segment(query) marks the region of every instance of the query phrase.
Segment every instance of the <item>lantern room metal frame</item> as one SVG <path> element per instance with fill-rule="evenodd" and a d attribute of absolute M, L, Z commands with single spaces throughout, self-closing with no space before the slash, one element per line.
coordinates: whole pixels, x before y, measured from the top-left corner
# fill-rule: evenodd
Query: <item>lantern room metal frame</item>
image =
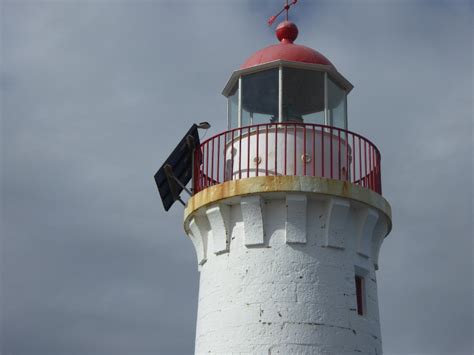
<path fill-rule="evenodd" d="M 381 159 L 379 150 L 371 141 L 358 134 L 348 130 L 347 96 L 353 88 L 352 84 L 331 65 L 316 64 L 283 60 L 277 60 L 234 71 L 221 94 L 228 98 L 227 109 L 228 130 L 212 137 L 201 143 L 200 149 L 196 150 L 193 169 L 193 194 L 212 186 L 231 180 L 262 176 L 311 176 L 346 181 L 369 189 L 379 194 L 382 194 L 381 177 Z M 284 68 L 318 72 L 323 74 L 324 109 L 316 112 L 324 112 L 324 124 L 317 124 L 310 122 L 292 122 L 285 119 L 283 110 L 284 104 Z M 251 114 L 247 124 L 243 124 L 243 88 L 242 81 L 246 76 L 274 69 L 278 69 L 278 107 L 278 119 L 270 122 L 254 122 Z M 329 91 L 328 86 L 329 78 L 343 93 L 344 113 L 343 128 L 335 125 L 329 113 Z M 231 102 L 237 92 L 237 126 L 232 126 L 231 106 L 236 104 Z M 283 150 L 278 154 L 278 139 L 282 140 Z M 302 147 L 297 148 L 296 138 L 301 140 Z M 275 154 L 268 154 L 271 149 Z M 232 147 L 237 151 L 233 154 Z"/>
<path fill-rule="evenodd" d="M 313 64 L 280 60 L 274 61 L 234 71 L 222 92 L 223 95 L 228 99 L 227 106 L 227 113 L 228 129 L 238 128 L 243 127 L 242 122 L 242 78 L 250 74 L 253 74 L 277 68 L 278 70 L 278 122 L 283 123 L 283 68 L 289 68 L 320 72 L 324 73 L 324 125 L 329 126 L 333 126 L 333 122 L 330 122 L 328 111 L 328 78 L 331 78 L 344 92 L 344 105 L 345 109 L 344 116 L 344 127 L 338 128 L 348 129 L 347 100 L 347 96 L 354 86 L 331 65 Z M 237 113 L 238 118 L 236 127 L 232 127 L 231 116 L 231 101 L 230 97 L 236 88 L 238 92 Z M 250 126 L 254 123 L 250 121 Z"/>

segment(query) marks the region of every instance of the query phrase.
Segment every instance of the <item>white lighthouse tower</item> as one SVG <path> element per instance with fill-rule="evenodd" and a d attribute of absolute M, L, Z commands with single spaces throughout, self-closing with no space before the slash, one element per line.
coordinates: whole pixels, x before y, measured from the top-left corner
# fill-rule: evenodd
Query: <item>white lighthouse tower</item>
<path fill-rule="evenodd" d="M 347 97 L 352 87 L 328 59 L 315 50 L 294 43 L 299 31 L 293 23 L 284 20 L 276 29 L 279 42 L 255 53 L 231 77 L 223 92 L 228 99 L 228 130 L 201 143 L 194 155 L 193 195 L 185 208 L 184 227 L 195 247 L 200 275 L 200 283 L 195 352 L 200 354 L 382 354 L 376 275 L 380 245 L 391 229 L 391 212 L 389 204 L 381 195 L 380 152 L 370 140 L 348 130 Z"/>

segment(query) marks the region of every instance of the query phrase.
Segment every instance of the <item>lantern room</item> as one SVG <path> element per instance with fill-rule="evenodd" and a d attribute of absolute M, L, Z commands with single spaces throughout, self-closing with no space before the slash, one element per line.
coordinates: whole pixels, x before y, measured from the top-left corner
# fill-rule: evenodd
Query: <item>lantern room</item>
<path fill-rule="evenodd" d="M 328 59 L 318 52 L 310 48 L 293 43 L 298 34 L 298 29 L 292 22 L 284 21 L 277 27 L 276 34 L 280 42 L 258 51 L 248 58 L 239 70 L 234 72 L 223 91 L 223 95 L 228 98 L 228 125 L 229 129 L 258 124 L 285 122 L 318 124 L 340 128 L 347 129 L 347 95 L 353 87 L 342 75 L 338 73 L 334 66 Z"/>
<path fill-rule="evenodd" d="M 239 70 L 234 72 L 222 92 L 228 101 L 228 130 L 206 140 L 194 157 L 195 167 L 193 190 L 197 192 L 226 181 L 263 176 L 308 176 L 349 182 L 381 193 L 380 164 L 380 154 L 375 145 L 365 138 L 348 130 L 347 109 L 347 96 L 353 87 L 326 57 L 314 49 L 294 43 L 299 31 L 292 22 L 284 21 L 277 26 L 276 33 L 279 43 L 267 47 L 255 53 L 246 60 Z"/>

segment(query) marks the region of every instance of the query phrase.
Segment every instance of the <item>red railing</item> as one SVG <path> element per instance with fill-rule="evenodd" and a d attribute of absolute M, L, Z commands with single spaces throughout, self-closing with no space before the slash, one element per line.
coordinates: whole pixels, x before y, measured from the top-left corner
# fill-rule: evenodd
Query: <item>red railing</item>
<path fill-rule="evenodd" d="M 314 124 L 292 123 L 269 123 L 236 128 L 216 135 L 201 143 L 200 149 L 196 150 L 194 160 L 194 194 L 210 186 L 227 181 L 259 176 L 314 176 L 347 181 L 370 189 L 381 194 L 381 181 L 380 154 L 376 146 L 367 139 L 350 131 L 334 127 Z"/>

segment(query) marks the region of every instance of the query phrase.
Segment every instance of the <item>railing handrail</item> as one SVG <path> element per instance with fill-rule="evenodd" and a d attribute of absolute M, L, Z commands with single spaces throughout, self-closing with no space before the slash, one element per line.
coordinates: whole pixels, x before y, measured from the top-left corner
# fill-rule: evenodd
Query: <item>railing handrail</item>
<path fill-rule="evenodd" d="M 269 122 L 234 128 L 217 134 L 202 142 L 196 152 L 194 170 L 194 193 L 223 181 L 234 180 L 253 176 L 286 175 L 297 176 L 302 175 L 317 176 L 346 181 L 371 189 L 381 195 L 381 176 L 380 166 L 381 156 L 377 147 L 368 139 L 357 133 L 338 127 L 320 124 L 297 122 Z M 281 134 L 284 139 L 284 150 L 276 144 Z M 259 165 L 263 157 L 265 161 L 265 171 Z M 278 162 L 282 163 L 284 158 L 284 169 L 278 169 Z M 292 166 L 293 172 L 287 172 L 287 162 Z M 302 150 L 301 162 L 299 162 L 297 150 Z M 287 141 L 290 136 L 293 141 L 292 146 L 288 146 Z M 308 138 L 311 149 L 308 151 L 314 155 L 307 154 Z M 293 154 L 293 159 L 288 160 L 289 152 Z M 255 156 L 251 165 L 251 155 Z M 234 148 L 228 153 L 229 146 Z M 246 150 L 242 153 L 242 144 Z M 266 151 L 261 152 L 260 146 Z M 277 154 L 284 154 L 278 158 Z M 252 150 L 251 145 L 256 145 Z M 273 151 L 273 156 L 268 154 Z"/>

